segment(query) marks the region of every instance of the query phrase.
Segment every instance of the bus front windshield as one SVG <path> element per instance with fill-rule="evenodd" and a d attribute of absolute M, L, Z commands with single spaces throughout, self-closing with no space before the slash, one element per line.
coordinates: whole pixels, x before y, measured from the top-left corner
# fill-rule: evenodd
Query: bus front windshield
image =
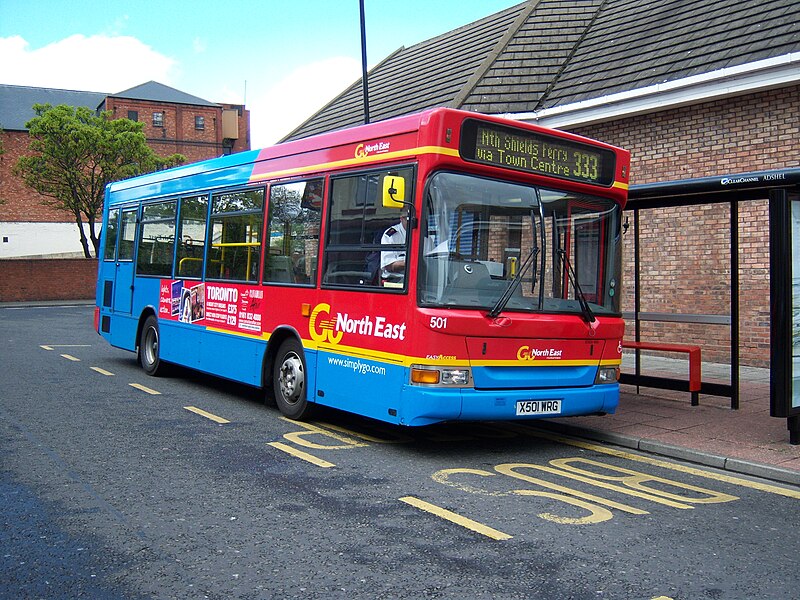
<path fill-rule="evenodd" d="M 494 180 L 463 174 L 439 172 L 429 180 L 422 215 L 422 250 L 419 274 L 419 301 L 422 306 L 481 309 L 494 316 L 507 311 L 575 313 L 592 322 L 597 315 L 618 315 L 620 310 L 621 230 L 619 205 L 608 199 L 570 192 Z"/>

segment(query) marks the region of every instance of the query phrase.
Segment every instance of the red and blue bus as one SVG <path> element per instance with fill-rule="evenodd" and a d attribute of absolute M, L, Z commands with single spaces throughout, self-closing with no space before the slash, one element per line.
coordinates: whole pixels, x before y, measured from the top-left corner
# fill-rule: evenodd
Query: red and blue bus
<path fill-rule="evenodd" d="M 301 419 L 317 404 L 392 423 L 414 426 L 454 420 L 499 420 L 613 413 L 618 403 L 623 323 L 620 310 L 621 216 L 628 189 L 629 152 L 557 130 L 451 109 L 433 110 L 162 171 L 110 184 L 105 197 L 95 313 L 96 329 L 113 346 L 135 352 L 145 372 L 157 376 L 170 362 L 261 388 L 288 418 Z"/>

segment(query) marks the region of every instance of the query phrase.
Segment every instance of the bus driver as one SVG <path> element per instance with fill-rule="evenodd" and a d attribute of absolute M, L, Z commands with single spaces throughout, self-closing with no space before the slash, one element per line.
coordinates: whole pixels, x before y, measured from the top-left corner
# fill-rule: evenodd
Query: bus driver
<path fill-rule="evenodd" d="M 405 250 L 396 250 L 392 251 L 382 251 L 380 260 L 381 274 L 381 282 L 384 287 L 397 287 L 402 286 L 405 272 L 406 254 Z M 409 209 L 405 206 L 401 211 L 400 222 L 386 230 L 381 237 L 381 245 L 404 245 L 406 242 L 406 235 Z"/>

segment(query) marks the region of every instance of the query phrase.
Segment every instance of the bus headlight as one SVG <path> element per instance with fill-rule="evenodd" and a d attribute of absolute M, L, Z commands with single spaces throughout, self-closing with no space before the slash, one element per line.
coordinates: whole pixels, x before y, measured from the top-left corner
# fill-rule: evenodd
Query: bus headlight
<path fill-rule="evenodd" d="M 437 367 L 425 365 L 412 365 L 411 370 L 411 383 L 419 385 L 431 385 L 453 387 L 469 387 L 471 380 L 471 375 L 469 367 Z"/>
<path fill-rule="evenodd" d="M 619 382 L 620 370 L 618 366 L 606 367 L 601 366 L 598 370 L 595 382 L 595 384 L 610 384 Z"/>
<path fill-rule="evenodd" d="M 441 370 L 441 383 L 444 385 L 465 386 L 470 383 L 470 371 L 466 368 L 446 368 Z"/>

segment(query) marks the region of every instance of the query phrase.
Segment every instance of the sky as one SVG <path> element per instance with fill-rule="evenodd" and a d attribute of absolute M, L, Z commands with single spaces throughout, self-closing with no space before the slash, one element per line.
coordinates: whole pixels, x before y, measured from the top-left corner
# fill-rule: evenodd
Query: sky
<path fill-rule="evenodd" d="M 226 2 L 203 0 L 137 0 L 133 2 L 103 2 L 80 0 L 0 0 L 0 84 L 56 88 L 114 94 L 152 80 L 212 102 L 245 104 L 251 113 L 251 148 L 273 144 L 361 77 L 361 42 L 359 0 L 230 0 Z M 514 5 L 521 0 L 364 0 L 368 65 L 369 69 L 400 47 L 408 47 Z"/>

